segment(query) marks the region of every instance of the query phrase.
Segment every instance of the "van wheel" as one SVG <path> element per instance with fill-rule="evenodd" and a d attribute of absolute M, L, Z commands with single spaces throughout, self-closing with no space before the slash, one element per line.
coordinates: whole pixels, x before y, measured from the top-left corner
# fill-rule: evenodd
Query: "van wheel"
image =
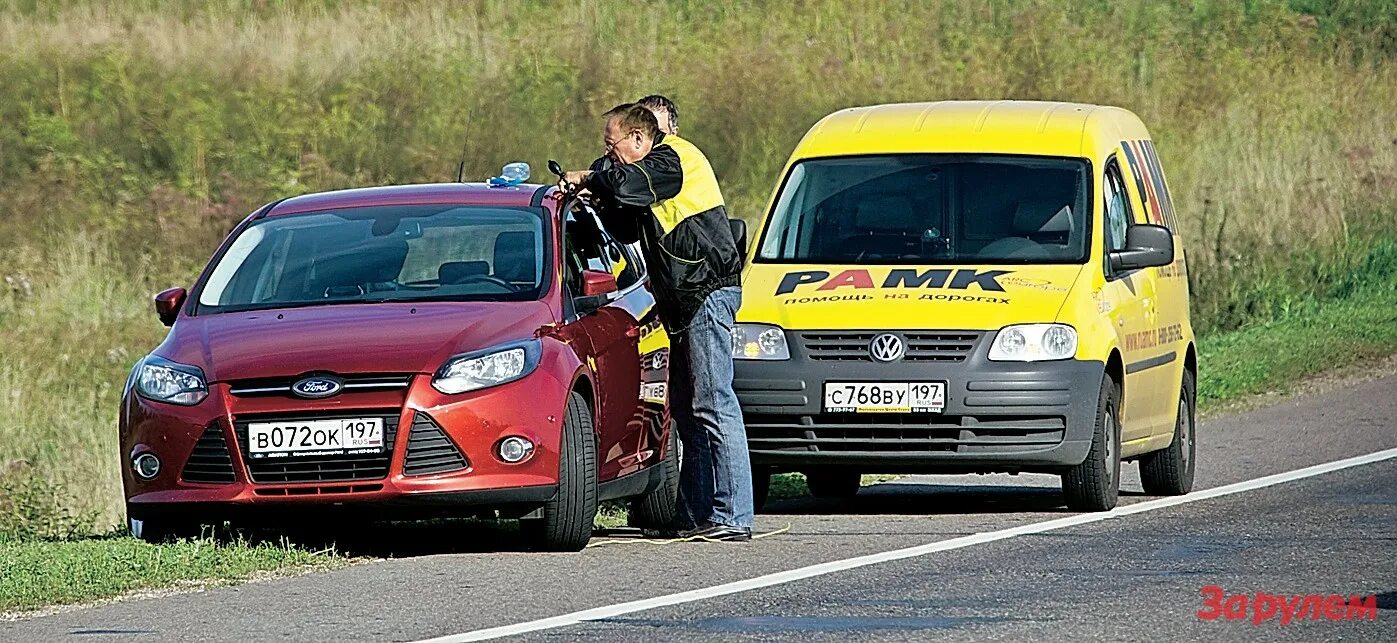
<path fill-rule="evenodd" d="M 661 468 L 662 483 L 645 495 L 632 500 L 628 516 L 628 526 L 646 529 L 668 529 L 676 526 L 678 485 L 679 481 L 679 442 L 677 434 L 671 432 L 664 458 L 657 466 Z"/>
<path fill-rule="evenodd" d="M 197 538 L 202 535 L 204 526 L 200 523 L 175 519 L 165 516 L 147 515 L 138 511 L 134 512 L 129 504 L 127 506 L 128 528 L 132 536 L 147 543 L 154 544 L 166 543 L 182 539 Z"/>
<path fill-rule="evenodd" d="M 569 395 L 562 432 L 558 491 L 554 498 L 544 504 L 542 518 L 521 520 L 521 530 L 528 541 L 536 549 L 548 551 L 580 551 L 590 541 L 597 509 L 597 480 L 596 449 L 591 410 L 583 397 L 575 391 Z"/>
<path fill-rule="evenodd" d="M 860 489 L 861 475 L 857 470 L 835 469 L 818 469 L 805 472 L 807 485 L 813 497 L 825 499 L 840 499 L 853 497 Z"/>
<path fill-rule="evenodd" d="M 1090 450 L 1085 460 L 1062 476 L 1062 486 L 1067 506 L 1074 511 L 1108 511 L 1116 506 L 1119 494 L 1120 450 L 1119 405 L 1119 387 L 1109 376 L 1104 379 L 1099 395 L 1097 416 Z"/>
<path fill-rule="evenodd" d="M 1173 439 L 1169 447 L 1146 455 L 1141 458 L 1140 474 L 1144 491 L 1150 495 L 1184 495 L 1191 491 L 1195 475 L 1196 437 L 1195 408 L 1195 376 L 1185 370 L 1181 384 L 1180 396 Z"/>
<path fill-rule="evenodd" d="M 754 512 L 762 512 L 768 499 L 770 489 L 772 473 L 770 468 L 765 466 L 757 466 L 755 465 L 751 467 L 752 477 L 753 499 Z"/>

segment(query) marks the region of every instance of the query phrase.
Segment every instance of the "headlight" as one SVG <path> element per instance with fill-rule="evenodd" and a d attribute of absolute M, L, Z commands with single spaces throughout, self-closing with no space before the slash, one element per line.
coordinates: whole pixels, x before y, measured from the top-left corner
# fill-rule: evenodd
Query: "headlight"
<path fill-rule="evenodd" d="M 787 360 L 790 356 L 784 331 L 779 327 L 771 325 L 736 323 L 731 331 L 732 345 L 732 358 L 737 359 L 766 360 Z"/>
<path fill-rule="evenodd" d="M 538 364 L 542 344 L 537 340 L 529 340 L 453 357 L 436 373 L 432 382 L 434 388 L 445 394 L 457 394 L 482 389 L 520 379 L 532 371 Z"/>
<path fill-rule="evenodd" d="M 153 355 L 145 358 L 136 368 L 135 388 L 140 395 L 152 400 L 179 405 L 196 405 L 207 397 L 208 391 L 204 375 L 198 367 L 180 364 Z"/>
<path fill-rule="evenodd" d="M 1077 347 L 1077 334 L 1073 327 L 1061 324 L 1027 324 L 1003 327 L 998 333 L 989 351 L 988 359 L 996 361 L 1042 361 L 1068 359 L 1075 355 Z"/>

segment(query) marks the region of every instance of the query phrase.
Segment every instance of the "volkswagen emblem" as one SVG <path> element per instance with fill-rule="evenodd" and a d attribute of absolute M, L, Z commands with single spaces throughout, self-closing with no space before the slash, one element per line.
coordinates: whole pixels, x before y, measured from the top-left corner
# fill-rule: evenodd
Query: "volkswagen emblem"
<path fill-rule="evenodd" d="M 899 336 L 893 334 L 884 333 L 875 336 L 869 344 L 869 353 L 873 360 L 885 363 L 893 362 L 902 358 L 905 353 L 905 345 Z"/>
<path fill-rule="evenodd" d="M 299 397 L 312 399 L 327 398 L 340 393 L 344 386 L 343 380 L 333 375 L 316 375 L 303 378 L 295 382 L 291 387 L 292 392 Z"/>

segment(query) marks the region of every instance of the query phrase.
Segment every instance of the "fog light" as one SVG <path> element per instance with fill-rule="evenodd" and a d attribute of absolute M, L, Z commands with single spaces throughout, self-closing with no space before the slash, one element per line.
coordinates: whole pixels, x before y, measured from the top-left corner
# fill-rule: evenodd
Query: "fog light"
<path fill-rule="evenodd" d="M 135 475 L 143 480 L 150 480 L 155 478 L 159 474 L 161 467 L 161 463 L 158 457 L 150 453 L 142 453 L 133 458 L 132 463 L 132 467 Z"/>
<path fill-rule="evenodd" d="M 518 463 L 529 457 L 534 449 L 534 444 L 526 438 L 512 436 L 504 439 L 498 444 L 497 451 L 501 460 L 508 463 Z"/>

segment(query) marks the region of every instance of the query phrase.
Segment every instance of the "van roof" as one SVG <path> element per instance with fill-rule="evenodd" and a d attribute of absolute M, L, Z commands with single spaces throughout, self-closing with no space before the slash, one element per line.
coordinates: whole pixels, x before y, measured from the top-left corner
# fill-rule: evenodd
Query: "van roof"
<path fill-rule="evenodd" d="M 1133 113 L 1120 108 L 1077 103 L 1003 100 L 999 101 L 949 101 L 891 104 L 849 108 L 832 113 L 814 125 L 796 148 L 792 159 L 821 156 L 887 153 L 986 153 L 1092 157 L 1097 149 L 1097 140 L 1115 142 L 1127 133 L 1132 138 L 1148 138 L 1143 125 Z"/>

